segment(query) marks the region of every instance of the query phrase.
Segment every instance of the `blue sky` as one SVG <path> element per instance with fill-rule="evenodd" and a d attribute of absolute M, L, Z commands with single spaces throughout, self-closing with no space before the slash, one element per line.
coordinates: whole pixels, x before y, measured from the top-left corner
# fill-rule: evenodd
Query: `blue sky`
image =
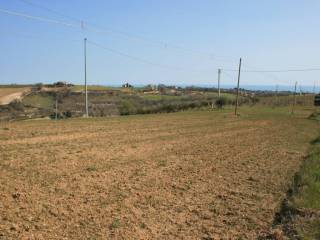
<path fill-rule="evenodd" d="M 78 0 L 0 0 L 0 9 L 56 20 L 60 22 L 72 24 L 76 27 L 68 27 L 61 24 L 48 23 L 0 13 L 1 44 L 0 45 L 0 83 L 18 83 L 53 82 L 61 80 L 79 84 L 83 83 L 83 38 L 87 37 L 89 41 L 97 43 L 114 52 L 88 44 L 88 82 L 94 84 L 113 85 L 128 82 L 135 84 L 159 83 L 172 84 L 217 84 L 217 68 L 228 69 L 236 69 L 240 57 L 243 57 L 243 69 L 283 69 L 320 67 L 319 29 L 320 23 L 320 1 L 282 0 L 221 1 L 211 0 Z M 266 85 L 293 85 L 296 80 L 301 85 L 313 85 L 315 81 L 320 85 L 320 72 L 304 72 L 264 74 L 243 72 L 241 80 L 241 84 Z M 236 84 L 236 73 L 223 71 L 222 76 L 222 84 Z M 62 13 L 66 17 L 44 9 L 40 6 Z M 83 20 L 85 29 L 81 29 L 81 24 L 73 19 Z M 118 52 L 131 56 L 131 58 L 118 54 Z"/>

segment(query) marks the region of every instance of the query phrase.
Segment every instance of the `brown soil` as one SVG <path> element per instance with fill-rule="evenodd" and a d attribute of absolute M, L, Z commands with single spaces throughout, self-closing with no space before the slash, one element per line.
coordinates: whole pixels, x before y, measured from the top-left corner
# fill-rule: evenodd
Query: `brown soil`
<path fill-rule="evenodd" d="M 183 113 L 122 117 L 106 119 L 75 119 L 56 122 L 52 121 L 32 121 L 8 124 L 0 128 L 0 239 L 253 239 L 270 228 L 277 208 L 285 194 L 286 188 L 294 173 L 298 169 L 308 141 L 317 135 L 314 130 L 316 123 L 301 118 L 282 116 L 265 119 L 259 116 L 234 118 L 228 113 L 200 112 L 187 112 Z"/>
<path fill-rule="evenodd" d="M 16 100 L 20 100 L 24 94 L 25 94 L 31 90 L 28 88 L 0 88 L 0 105 L 4 105 L 8 104 L 13 101 Z"/>

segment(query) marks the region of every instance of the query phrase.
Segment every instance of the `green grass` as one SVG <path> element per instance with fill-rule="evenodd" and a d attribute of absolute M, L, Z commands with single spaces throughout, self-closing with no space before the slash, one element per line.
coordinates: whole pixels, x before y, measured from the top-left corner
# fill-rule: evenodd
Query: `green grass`
<path fill-rule="evenodd" d="M 293 201 L 295 206 L 299 208 L 306 208 L 316 210 L 320 210 L 320 137 L 312 141 L 313 146 L 311 152 L 303 164 L 299 173 L 296 177 L 296 188 L 297 192 L 295 196 Z"/>
<path fill-rule="evenodd" d="M 32 94 L 23 98 L 22 103 L 23 101 L 23 104 L 34 107 L 49 109 L 53 107 L 54 103 L 54 97 L 49 95 Z"/>
<path fill-rule="evenodd" d="M 298 231 L 299 237 L 300 235 L 303 240 L 311 240 L 320 239 L 320 220 L 318 219 L 314 220 L 311 220 L 299 227 Z"/>
<path fill-rule="evenodd" d="M 299 172 L 295 177 L 292 201 L 293 208 L 303 209 L 307 209 L 309 211 L 318 212 L 319 214 L 320 208 L 320 136 L 311 142 L 312 145 L 310 153 L 303 163 Z M 297 227 L 297 231 L 299 235 L 303 239 L 307 240 L 316 239 L 320 239 L 320 219 L 312 218 L 304 218 Z"/>
<path fill-rule="evenodd" d="M 109 225 L 109 229 L 112 230 L 119 228 L 121 225 L 121 224 L 120 220 L 116 218 L 117 219 L 113 219 L 112 223 Z"/>
<path fill-rule="evenodd" d="M 185 98 L 189 98 L 193 96 L 187 94 L 178 96 L 174 95 L 169 95 L 151 94 L 147 94 L 140 96 L 143 97 L 145 99 L 158 101 L 163 100 L 179 100 Z M 208 98 L 218 98 L 218 93 L 210 92 L 200 95 L 200 94 L 196 96 L 202 96 L 203 99 Z M 224 97 L 228 99 L 229 100 L 235 100 L 236 96 L 234 94 L 226 93 L 221 93 L 221 97 Z"/>
<path fill-rule="evenodd" d="M 320 111 L 319 107 L 315 107 L 315 111 L 309 116 L 309 119 L 316 120 L 316 121 L 320 121 Z M 319 138 L 320 140 L 320 137 Z"/>
<path fill-rule="evenodd" d="M 236 95 L 231 93 L 221 93 L 220 96 L 223 97 L 228 98 L 226 99 L 234 100 L 236 99 Z M 218 93 L 214 92 L 208 92 L 210 93 L 205 93 L 205 95 L 209 97 L 218 98 Z M 241 95 L 240 98 L 242 98 Z"/>
<path fill-rule="evenodd" d="M 146 95 L 142 95 L 142 98 L 149 100 L 159 101 L 164 100 L 173 100 L 180 99 L 186 96 L 182 96 L 168 95 L 164 95 L 148 94 L 144 94 Z"/>
<path fill-rule="evenodd" d="M 97 171 L 97 167 L 94 165 L 90 166 L 89 165 L 86 169 L 86 171 L 92 172 L 93 171 Z"/>
<path fill-rule="evenodd" d="M 290 106 L 292 105 L 294 101 L 294 97 L 292 93 L 291 95 L 279 96 L 271 96 L 259 97 L 259 103 L 260 105 L 279 106 Z M 314 95 L 308 94 L 310 95 L 301 95 L 303 96 L 297 95 L 296 98 L 296 105 L 307 106 L 313 106 L 314 99 Z"/>

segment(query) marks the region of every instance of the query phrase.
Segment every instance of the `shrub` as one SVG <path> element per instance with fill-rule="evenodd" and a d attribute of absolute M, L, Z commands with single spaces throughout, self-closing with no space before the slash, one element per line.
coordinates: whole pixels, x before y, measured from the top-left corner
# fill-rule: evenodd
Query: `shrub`
<path fill-rule="evenodd" d="M 63 119 L 63 117 L 64 119 L 63 114 L 59 113 L 58 112 L 56 116 L 56 113 L 54 112 L 49 115 L 50 119 L 54 119 L 52 120 L 56 119 L 57 116 L 57 120 L 58 119 Z"/>
<path fill-rule="evenodd" d="M 119 111 L 121 115 L 137 114 L 137 110 L 133 103 L 129 100 L 122 100 L 119 107 Z"/>
<path fill-rule="evenodd" d="M 34 89 L 37 90 L 41 90 L 43 86 L 43 84 L 41 83 L 37 83 L 34 85 Z"/>
<path fill-rule="evenodd" d="M 24 106 L 22 102 L 18 100 L 13 100 L 15 101 L 12 101 L 9 105 L 11 109 L 18 111 L 24 111 Z"/>
<path fill-rule="evenodd" d="M 218 106 L 216 107 L 220 109 L 224 107 L 223 106 L 227 105 L 228 103 L 228 99 L 225 97 L 220 97 L 215 101 L 215 105 Z"/>
<path fill-rule="evenodd" d="M 64 112 L 63 115 L 67 118 L 71 118 L 72 116 L 72 112 L 68 110 Z"/>

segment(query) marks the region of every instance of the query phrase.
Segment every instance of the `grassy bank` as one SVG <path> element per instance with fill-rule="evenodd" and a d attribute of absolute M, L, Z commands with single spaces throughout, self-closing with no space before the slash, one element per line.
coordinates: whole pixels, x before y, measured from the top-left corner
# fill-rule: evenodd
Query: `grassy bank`
<path fill-rule="evenodd" d="M 302 239 L 320 239 L 320 137 L 312 141 L 312 147 L 310 153 L 304 162 L 299 172 L 295 177 L 293 192 L 293 196 L 291 201 L 294 209 L 298 209 L 299 215 L 303 215 L 297 217 L 295 221 L 295 227 L 298 234 Z"/>
<path fill-rule="evenodd" d="M 300 208 L 304 208 L 315 209 L 320 210 L 320 137 L 311 142 L 313 146 L 311 152 L 303 164 L 301 169 L 299 173 L 297 174 L 296 178 L 294 202 L 295 206 Z"/>
<path fill-rule="evenodd" d="M 285 239 L 308 240 L 320 239 L 320 136 L 311 141 L 309 152 L 302 163 L 299 171 L 295 174 L 291 188 L 288 191 L 287 199 L 284 200 L 281 206 L 280 211 L 276 214 L 274 222 L 274 228 L 269 236 L 261 239 Z M 311 114 L 313 121 L 319 121 L 313 116 L 319 114 Z"/>

